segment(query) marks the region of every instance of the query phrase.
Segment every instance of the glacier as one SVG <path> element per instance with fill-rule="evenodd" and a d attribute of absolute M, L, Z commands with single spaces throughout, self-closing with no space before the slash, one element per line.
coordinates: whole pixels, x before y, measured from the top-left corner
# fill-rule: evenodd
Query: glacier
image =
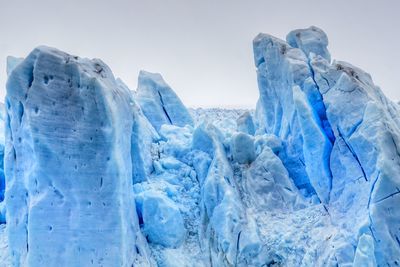
<path fill-rule="evenodd" d="M 132 90 L 100 60 L 76 57 L 49 47 L 37 47 L 25 58 L 8 57 L 6 106 L 1 108 L 0 119 L 4 128 L 0 128 L 0 157 L 4 157 L 4 164 L 0 166 L 0 266 L 159 266 L 163 267 L 200 266 L 399 266 L 400 260 L 400 106 L 387 98 L 368 73 L 346 62 L 333 60 L 328 48 L 328 37 L 320 28 L 312 27 L 289 32 L 285 40 L 261 33 L 252 41 L 259 93 L 259 98 L 254 110 L 188 109 L 159 73 L 139 72 L 137 90 Z"/>

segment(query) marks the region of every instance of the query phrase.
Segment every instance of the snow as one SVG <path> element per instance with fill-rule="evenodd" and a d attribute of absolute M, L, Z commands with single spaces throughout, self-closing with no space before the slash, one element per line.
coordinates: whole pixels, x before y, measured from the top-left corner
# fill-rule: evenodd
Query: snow
<path fill-rule="evenodd" d="M 255 61 L 260 97 L 255 110 L 187 109 L 161 75 L 141 71 L 137 91 L 132 91 L 100 60 L 81 59 L 47 47 L 38 47 L 24 61 L 9 59 L 10 75 L 7 87 L 5 126 L 6 200 L 0 203 L 0 266 L 91 266 L 397 266 L 400 261 L 400 189 L 400 107 L 386 98 L 367 72 L 342 61 L 331 61 L 326 34 L 317 27 L 290 31 L 285 41 L 266 34 L 259 34 L 253 41 Z"/>

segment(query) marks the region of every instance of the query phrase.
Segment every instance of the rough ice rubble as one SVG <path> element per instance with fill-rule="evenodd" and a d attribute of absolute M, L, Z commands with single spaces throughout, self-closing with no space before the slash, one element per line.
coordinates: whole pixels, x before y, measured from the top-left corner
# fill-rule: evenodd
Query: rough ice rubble
<path fill-rule="evenodd" d="M 132 169 L 130 139 L 132 129 L 131 108 L 129 104 L 129 95 L 118 87 L 109 68 L 99 60 L 80 59 L 51 48 L 40 47 L 35 50 L 11 72 L 7 84 L 6 108 L 7 106 L 5 163 L 6 181 L 7 229 L 12 266 L 54 266 L 58 265 L 73 266 L 106 265 L 131 266 L 146 257 L 147 245 L 141 236 L 135 210 L 132 183 Z"/>
<path fill-rule="evenodd" d="M 399 263 L 399 215 L 396 209 L 398 205 L 399 159 L 399 107 L 387 99 L 373 83 L 369 75 L 348 63 L 330 61 L 327 37 L 319 28 L 313 27 L 288 33 L 287 42 L 262 33 L 253 40 L 260 94 L 256 112 L 213 110 L 187 110 L 169 86 L 157 75 L 143 73 L 145 82 L 139 80 L 138 92 L 132 92 L 119 80 L 115 82 L 109 69 L 101 63 L 103 71 L 99 71 L 94 62 L 70 57 L 71 62 L 59 65 L 66 67 L 71 64 L 79 69 L 86 67 L 90 73 L 61 69 L 33 67 L 32 89 L 49 88 L 50 81 L 46 86 L 40 83 L 43 74 L 50 75 L 54 72 L 61 85 L 60 93 L 79 91 L 75 81 L 83 84 L 81 78 L 90 74 L 94 83 L 98 85 L 95 96 L 120 103 L 117 109 L 101 115 L 96 113 L 95 118 L 115 118 L 118 134 L 108 130 L 103 136 L 111 139 L 124 135 L 118 146 L 125 166 L 131 165 L 132 171 L 122 179 L 132 181 L 131 195 L 135 198 L 129 209 L 137 219 L 130 220 L 137 238 L 135 246 L 124 247 L 131 258 L 140 253 L 133 266 L 374 266 L 395 265 Z M 26 106 L 42 104 L 51 111 L 49 119 L 67 108 L 55 108 L 38 99 L 38 92 L 35 98 L 20 101 Z M 82 98 L 82 102 L 94 108 L 111 107 L 103 102 L 91 103 L 91 94 Z M 40 233 L 40 227 L 48 227 L 48 218 L 36 221 L 38 228 L 32 228 L 27 235 Z M 19 65 L 8 82 L 27 75 L 25 69 Z M 30 110 L 24 109 L 24 123 L 34 124 L 35 120 L 27 120 Z M 9 141 L 10 145 L 26 149 L 25 144 Z M 9 233 L 11 248 L 18 236 Z M 104 217 L 115 223 L 127 218 Z M 97 151 L 97 144 L 81 151 Z M 56 159 L 60 151 L 46 152 Z M 42 165 L 50 174 L 55 170 L 46 165 Z M 117 92 L 111 100 L 105 92 Z M 66 118 L 61 123 L 68 123 L 69 114 L 60 114 Z M 77 255 L 87 256 L 87 251 L 81 249 Z M 174 114 L 184 114 L 185 119 L 178 117 L 173 120 Z M 92 213 L 83 213 L 91 223 Z M 71 184 L 79 191 L 83 191 L 79 184 Z M 85 138 L 82 129 L 79 133 L 80 141 Z M 84 201 L 86 194 L 74 195 Z M 23 133 L 35 134 L 28 127 Z M 50 49 L 51 53 L 70 56 Z M 47 49 L 41 48 L 37 51 L 47 54 Z M 17 110 L 11 110 L 8 115 L 18 114 Z M 0 238 L 0 246 L 8 241 Z M 22 82 L 16 88 L 25 89 Z M 23 142 L 31 140 L 28 134 Z M 72 166 L 60 165 L 66 170 Z M 79 265 L 74 261 L 68 265 Z M 49 126 L 42 124 L 43 130 Z M 98 172 L 102 168 L 92 168 Z M 59 99 L 60 104 L 67 100 Z M 50 56 L 40 59 L 46 61 Z"/>

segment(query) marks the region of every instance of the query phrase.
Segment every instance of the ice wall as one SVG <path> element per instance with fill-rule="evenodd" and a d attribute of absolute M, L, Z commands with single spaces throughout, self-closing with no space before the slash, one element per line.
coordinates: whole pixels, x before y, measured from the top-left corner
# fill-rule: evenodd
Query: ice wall
<path fill-rule="evenodd" d="M 7 227 L 12 266 L 147 266 L 146 242 L 141 235 L 135 210 L 132 183 L 132 157 L 137 156 L 131 153 L 132 114 L 129 100 L 130 96 L 118 86 L 109 68 L 100 60 L 81 59 L 51 48 L 40 47 L 35 50 L 11 72 L 7 85 L 6 107 L 7 111 L 5 161 L 6 183 Z"/>

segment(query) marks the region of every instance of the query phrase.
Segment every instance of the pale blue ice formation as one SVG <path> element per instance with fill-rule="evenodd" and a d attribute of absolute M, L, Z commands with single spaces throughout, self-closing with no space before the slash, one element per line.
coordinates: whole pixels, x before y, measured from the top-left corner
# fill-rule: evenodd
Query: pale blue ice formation
<path fill-rule="evenodd" d="M 291 47 L 296 48 L 300 48 L 308 57 L 311 52 L 324 58 L 329 62 L 331 60 L 331 56 L 327 48 L 328 44 L 328 38 L 326 34 L 320 29 L 314 26 L 312 26 L 306 29 L 300 29 L 292 31 L 288 34 L 286 38 L 287 42 Z"/>
<path fill-rule="evenodd" d="M 240 133 L 241 132 L 248 134 L 253 135 L 255 134 L 255 127 L 254 123 L 253 118 L 249 111 L 245 111 L 237 120 L 237 129 Z"/>
<path fill-rule="evenodd" d="M 136 98 L 144 113 L 155 129 L 158 131 L 163 124 L 170 124 L 180 126 L 193 125 L 193 121 L 188 111 L 175 93 L 163 79 L 160 74 L 141 71 L 139 74 Z"/>
<path fill-rule="evenodd" d="M 324 205 L 333 226 L 337 228 L 338 233 L 332 235 L 332 246 L 328 262 L 331 264 L 363 266 L 367 260 L 371 266 L 394 266 L 400 264 L 400 213 L 397 208 L 400 203 L 399 193 L 400 183 L 400 124 L 399 107 L 385 97 L 379 88 L 374 85 L 369 74 L 347 63 L 338 61 L 330 62 L 330 56 L 326 49 L 328 42 L 325 34 L 315 27 L 294 31 L 288 34 L 288 43 L 267 35 L 260 35 L 254 40 L 255 61 L 258 68 L 258 76 L 260 92 L 259 122 L 267 133 L 274 134 L 282 139 L 285 153 L 279 155 L 299 189 L 305 187 L 309 193 L 314 192 Z M 305 172 L 298 173 L 292 172 L 292 166 L 305 167 Z"/>
<path fill-rule="evenodd" d="M 169 197 L 159 192 L 150 190 L 142 192 L 138 190 L 135 190 L 136 196 L 137 209 L 143 223 L 143 230 L 151 243 L 156 245 L 158 244 L 168 248 L 172 247 L 173 248 L 179 246 L 182 242 L 185 236 L 186 232 L 184 225 L 182 216 L 178 207 Z"/>
<path fill-rule="evenodd" d="M 81 59 L 48 47 L 40 47 L 35 50 L 11 72 L 7 84 L 6 109 L 7 107 L 5 168 L 7 189 L 5 198 L 8 239 L 12 266 L 131 266 L 146 258 L 147 243 L 141 236 L 134 204 L 130 139 L 132 131 L 131 107 L 129 103 L 130 96 L 118 86 L 109 68 L 99 60 Z"/>
<path fill-rule="evenodd" d="M 233 158 L 233 160 L 237 162 L 242 164 L 246 163 L 250 164 L 255 158 L 255 153 L 254 138 L 251 136 L 247 134 L 243 133 L 236 133 L 232 135 L 231 142 L 231 147 L 230 147 Z"/>
<path fill-rule="evenodd" d="M 290 32 L 285 41 L 266 34 L 260 34 L 253 40 L 254 54 L 260 97 L 255 110 L 187 109 L 160 75 L 141 71 L 137 91 L 132 91 L 119 79 L 115 79 L 109 68 L 99 60 L 81 59 L 47 47 L 38 47 L 25 60 L 9 58 L 9 77 L 7 88 L 5 123 L 5 155 L 6 197 L 0 207 L 0 266 L 159 266 L 164 267 L 199 266 L 396 266 L 400 263 L 400 106 L 386 98 L 367 73 L 345 62 L 331 61 L 326 33 L 315 27 Z"/>

